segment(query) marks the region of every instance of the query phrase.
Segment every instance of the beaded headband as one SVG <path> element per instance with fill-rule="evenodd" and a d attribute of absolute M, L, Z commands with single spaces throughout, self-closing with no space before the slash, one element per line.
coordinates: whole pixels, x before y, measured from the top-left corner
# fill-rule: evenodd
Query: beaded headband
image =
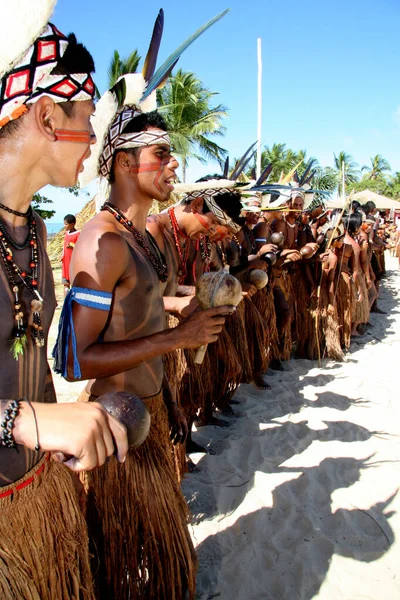
<path fill-rule="evenodd" d="M 93 99 L 95 92 L 95 86 L 90 74 L 86 73 L 52 75 L 51 73 L 66 51 L 68 44 L 68 39 L 50 22 L 25 53 L 22 59 L 8 72 L 2 75 L 0 82 L 0 129 L 10 121 L 18 118 L 27 112 L 27 104 L 36 103 L 42 96 L 47 96 L 57 103 L 69 101 L 81 101 Z"/>
<path fill-rule="evenodd" d="M 170 146 L 170 139 L 168 133 L 162 130 L 154 131 L 146 131 L 130 133 L 123 133 L 124 129 L 131 120 L 140 113 L 135 107 L 129 108 L 123 107 L 117 114 L 106 135 L 104 143 L 104 147 L 99 160 L 99 170 L 102 177 L 108 179 L 111 173 L 112 162 L 115 151 L 121 149 L 138 148 L 151 145 L 164 144 Z"/>
<path fill-rule="evenodd" d="M 236 223 L 219 207 L 214 198 L 214 196 L 225 193 L 231 193 L 233 188 L 208 188 L 203 191 L 194 191 L 186 195 L 185 200 L 193 200 L 199 198 L 203 199 L 220 224 L 226 226 L 236 233 L 241 229 L 241 225 Z"/>

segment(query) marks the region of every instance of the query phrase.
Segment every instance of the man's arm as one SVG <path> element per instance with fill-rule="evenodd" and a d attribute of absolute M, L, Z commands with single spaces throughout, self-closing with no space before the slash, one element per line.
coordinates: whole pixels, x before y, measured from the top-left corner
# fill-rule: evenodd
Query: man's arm
<path fill-rule="evenodd" d="M 109 377 L 130 369 L 137 365 L 179 348 L 196 348 L 201 345 L 214 342 L 221 331 L 225 320 L 223 315 L 232 312 L 233 308 L 225 306 L 196 312 L 181 323 L 178 327 L 133 340 L 124 340 L 113 342 L 99 342 L 99 336 L 106 326 L 109 312 L 87 307 L 74 302 L 72 311 L 77 344 L 76 349 L 81 371 L 81 379 Z M 81 235 L 80 250 L 74 251 L 71 269 L 71 278 L 74 286 L 112 293 L 119 280 L 126 274 L 129 263 L 129 251 L 126 243 L 112 225 L 105 222 L 99 231 L 99 219 L 95 224 L 89 225 Z M 73 354 L 70 342 L 68 373 L 68 378 L 73 380 Z"/>

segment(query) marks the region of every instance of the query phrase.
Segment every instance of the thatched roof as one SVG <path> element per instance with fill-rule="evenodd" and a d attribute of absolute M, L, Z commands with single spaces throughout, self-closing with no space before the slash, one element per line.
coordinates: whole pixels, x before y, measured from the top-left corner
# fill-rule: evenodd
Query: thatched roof
<path fill-rule="evenodd" d="M 62 229 L 48 242 L 47 251 L 51 262 L 59 262 L 63 248 L 63 243 L 65 231 L 66 230 Z M 95 200 L 93 197 L 83 208 L 76 216 L 77 222 L 77 229 L 81 230 L 87 221 L 89 221 L 95 214 Z"/>

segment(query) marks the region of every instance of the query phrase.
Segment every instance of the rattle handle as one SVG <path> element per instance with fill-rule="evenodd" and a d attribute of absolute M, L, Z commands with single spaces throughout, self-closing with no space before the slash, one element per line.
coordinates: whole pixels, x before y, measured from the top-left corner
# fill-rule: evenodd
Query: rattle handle
<path fill-rule="evenodd" d="M 202 364 L 204 359 L 205 354 L 207 350 L 208 344 L 207 344 L 200 346 L 197 350 L 195 355 L 194 362 L 197 364 Z"/>

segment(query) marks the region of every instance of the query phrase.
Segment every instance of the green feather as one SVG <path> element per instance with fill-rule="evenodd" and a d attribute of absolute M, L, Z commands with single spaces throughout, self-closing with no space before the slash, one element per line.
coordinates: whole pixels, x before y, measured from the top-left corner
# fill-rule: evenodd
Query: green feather
<path fill-rule="evenodd" d="M 27 338 L 26 334 L 24 334 L 19 338 L 15 338 L 12 342 L 10 351 L 12 352 L 14 359 L 18 361 L 20 354 L 21 356 L 24 354 L 24 350 L 27 343 Z"/>

